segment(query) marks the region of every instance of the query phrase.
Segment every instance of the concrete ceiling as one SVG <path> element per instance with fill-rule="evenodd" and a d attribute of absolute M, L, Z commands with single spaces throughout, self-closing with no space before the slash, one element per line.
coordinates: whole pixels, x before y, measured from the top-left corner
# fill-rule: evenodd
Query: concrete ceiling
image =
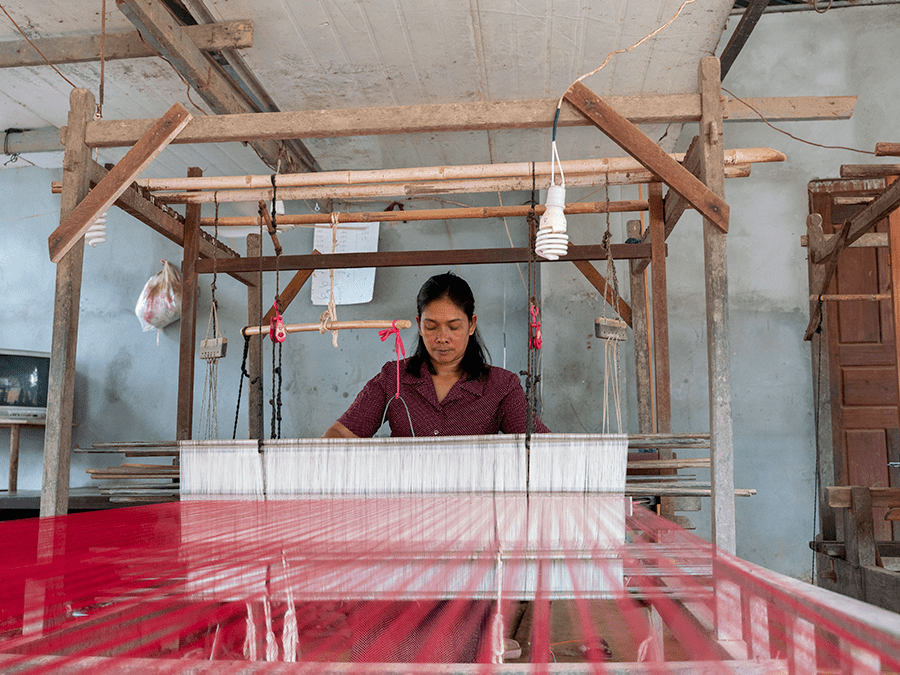
<path fill-rule="evenodd" d="M 181 0 L 182 16 L 198 23 L 242 19 L 254 21 L 254 45 L 236 52 L 281 111 L 560 97 L 573 80 L 599 66 L 611 51 L 628 47 L 672 18 L 684 0 L 463 0 L 375 0 Z M 549 159 L 550 130 L 476 132 L 304 140 L 322 169 L 375 168 L 540 160 Z M 733 0 L 703 0 L 690 3 L 669 27 L 633 51 L 615 56 L 606 68 L 584 82 L 600 95 L 668 94 L 697 91 L 697 60 L 714 53 L 733 5 Z M 186 85 L 165 60 L 155 57 L 106 62 L 103 119 L 158 117 L 176 100 L 197 115 L 208 108 L 195 92 L 189 100 Z M 0 69 L 0 129 L 65 125 L 70 84 L 48 66 Z M 6 0 L 2 5 L 30 38 L 47 38 L 100 33 L 102 0 Z M 184 175 L 186 166 L 198 165 L 211 175 L 270 172 L 246 146 L 231 144 L 168 147 L 146 173 L 153 176 Z M 595 128 L 560 129 L 560 155 L 565 159 L 624 155 Z M 59 70 L 75 85 L 99 92 L 100 63 L 60 65 Z M 112 0 L 107 1 L 107 32 L 135 28 Z M 665 147 L 673 146 L 679 130 L 656 126 L 644 130 Z M 5 16 L 0 15 L 0 40 L 21 41 L 20 33 Z M 124 151 L 103 150 L 101 161 L 116 161 Z M 29 161 L 53 165 L 53 156 L 28 155 Z"/>

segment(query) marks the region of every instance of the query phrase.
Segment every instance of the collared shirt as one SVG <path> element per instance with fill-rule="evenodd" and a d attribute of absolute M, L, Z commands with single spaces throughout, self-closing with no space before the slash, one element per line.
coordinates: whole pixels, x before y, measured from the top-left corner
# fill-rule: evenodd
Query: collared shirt
<path fill-rule="evenodd" d="M 526 429 L 527 405 L 526 398 L 518 377 L 510 371 L 492 366 L 487 375 L 474 381 L 464 374 L 452 387 L 442 401 L 438 402 L 432 377 L 425 363 L 417 376 L 406 371 L 407 360 L 400 360 L 400 399 L 396 399 L 397 387 L 397 361 L 386 363 L 380 373 L 368 382 L 348 409 L 338 421 L 359 437 L 372 437 L 381 426 L 385 415 L 394 437 L 478 435 L 502 433 L 524 433 Z M 535 432 L 546 433 L 550 431 L 539 419 L 535 421 Z"/>

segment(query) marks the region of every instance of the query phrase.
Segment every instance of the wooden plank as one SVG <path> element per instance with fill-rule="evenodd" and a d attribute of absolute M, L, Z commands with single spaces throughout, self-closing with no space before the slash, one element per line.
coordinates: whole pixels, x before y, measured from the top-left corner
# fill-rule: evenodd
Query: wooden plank
<path fill-rule="evenodd" d="M 843 178 L 866 178 L 896 176 L 900 175 L 900 164 L 867 164 L 865 165 L 841 165 L 840 170 L 840 176 Z"/>
<path fill-rule="evenodd" d="M 249 380 L 246 385 L 248 390 L 248 438 L 260 440 L 264 438 L 263 425 L 263 364 L 262 353 L 263 337 L 258 335 L 250 337 L 247 345 L 248 355 L 247 365 Z M 251 273 L 256 286 L 248 287 L 248 325 L 261 325 L 261 317 L 263 313 L 263 278 L 258 269 Z M 261 234 L 247 234 L 246 243 L 248 260 L 258 259 L 262 253 Z M 239 421 L 235 420 L 235 431 Z M 298 274 L 306 270 L 300 270 Z"/>
<path fill-rule="evenodd" d="M 712 219 L 706 218 L 703 225 L 707 344 L 708 350 L 710 420 L 713 494 L 712 499 L 712 540 L 719 550 L 734 554 L 736 549 L 735 512 L 733 493 L 734 469 L 732 415 L 731 360 L 728 301 L 727 256 L 727 241 L 722 227 Z M 700 175 L 709 190 L 719 196 L 724 195 L 724 144 L 722 138 L 721 86 L 718 60 L 712 56 L 700 59 L 699 74 L 703 113 L 700 125 L 701 162 Z"/>
<path fill-rule="evenodd" d="M 493 248 L 489 249 L 464 249 L 421 251 L 388 251 L 372 253 L 341 253 L 329 254 L 327 263 L 318 255 L 282 255 L 277 262 L 275 256 L 267 256 L 254 260 L 246 258 L 219 260 L 217 264 L 219 272 L 241 271 L 245 272 L 274 271 L 277 265 L 281 271 L 309 269 L 419 266 L 436 265 L 495 264 L 527 262 L 531 252 L 528 248 Z M 567 256 L 561 257 L 559 261 L 596 260 L 605 259 L 606 252 L 602 245 L 587 245 L 579 246 L 569 245 Z M 612 244 L 610 248 L 615 259 L 635 259 L 649 256 L 651 246 L 644 244 Z M 197 267 L 199 273 L 204 274 L 213 272 L 212 260 L 201 260 Z M 557 261 L 542 261 L 542 264 L 552 264 Z"/>
<path fill-rule="evenodd" d="M 64 515 L 68 510 L 68 499 L 71 439 L 74 405 L 75 369 L 84 247 L 83 238 L 77 238 L 57 265 L 49 378 L 40 512 L 41 516 Z M 93 96 L 87 89 L 74 89 L 70 94 L 70 108 L 68 116 L 69 135 L 63 162 L 63 189 L 60 208 L 60 221 L 65 222 L 89 192 L 91 150 L 83 143 L 87 120 L 92 118 L 97 104 Z"/>
<path fill-rule="evenodd" d="M 900 143 L 893 143 L 882 142 L 876 143 L 875 152 L 875 156 L 900 156 Z"/>
<path fill-rule="evenodd" d="M 874 487 L 869 487 L 872 508 L 895 508 L 900 507 L 900 488 Z M 850 508 L 851 504 L 851 486 L 826 486 L 825 491 L 827 502 L 830 506 L 837 508 Z"/>
<path fill-rule="evenodd" d="M 159 203 L 150 192 L 138 187 L 132 182 L 116 200 L 115 205 L 137 219 L 180 246 L 184 245 L 184 218 L 180 214 L 168 207 Z M 200 254 L 202 258 L 241 258 L 238 253 L 206 233 L 201 231 Z M 108 169 L 91 160 L 91 183 L 96 186 L 110 173 Z M 250 277 L 238 272 L 229 274 L 246 285 L 250 285 Z"/>
<path fill-rule="evenodd" d="M 565 99 L 574 105 L 601 130 L 649 170 L 659 176 L 661 180 L 687 199 L 689 203 L 705 217 L 718 226 L 723 232 L 727 232 L 729 211 L 727 203 L 666 153 L 652 140 L 582 83 L 578 82 L 566 90 Z M 721 123 L 721 107 L 719 106 L 719 120 Z"/>
<path fill-rule="evenodd" d="M 843 541 L 827 540 L 810 542 L 810 549 L 830 557 L 845 558 L 846 552 L 845 544 Z M 876 545 L 880 556 L 885 557 L 900 557 L 900 542 L 896 541 L 876 541 Z"/>
<path fill-rule="evenodd" d="M 34 46 L 27 41 L 5 41 L 0 44 L 0 68 L 29 67 L 46 65 L 47 61 L 55 65 L 99 61 L 101 50 L 101 34 L 83 36 L 33 39 Z M 198 48 L 204 51 L 217 51 L 229 48 L 248 48 L 253 46 L 253 23 L 248 19 L 210 24 L 183 26 L 184 32 Z M 158 56 L 157 52 L 144 43 L 137 31 L 107 32 L 104 57 L 108 61 L 122 59 L 151 57 Z M 36 51 L 35 46 L 42 53 L 46 60 Z"/>
<path fill-rule="evenodd" d="M 192 439 L 196 332 L 198 293 L 198 276 L 196 270 L 196 264 L 199 259 L 200 241 L 200 205 L 188 205 L 185 210 L 184 243 L 182 269 L 182 311 L 180 323 L 180 336 L 176 416 L 176 439 L 180 441 Z M 197 167 L 190 167 L 187 172 L 189 177 L 202 176 L 202 170 Z"/>
<path fill-rule="evenodd" d="M 881 566 L 875 542 L 872 498 L 868 487 L 860 486 L 851 486 L 851 507 L 844 510 L 844 536 L 846 548 L 846 558 L 851 564 L 866 566 Z"/>
<path fill-rule="evenodd" d="M 116 5 L 138 29 L 149 43 L 160 52 L 212 109 L 217 115 L 260 112 L 258 105 L 224 69 L 218 62 L 200 50 L 185 33 L 182 26 L 177 23 L 163 3 L 152 0 L 116 0 Z M 248 138 L 240 140 L 250 144 L 267 165 L 290 173 L 315 170 L 315 162 L 300 141 L 294 140 L 290 143 L 256 140 Z"/>
<path fill-rule="evenodd" d="M 551 128 L 559 99 L 547 99 L 435 104 L 424 105 L 238 114 L 224 114 L 195 118 L 175 143 L 216 143 L 298 138 L 318 138 L 482 130 Z M 604 100 L 633 124 L 670 123 L 675 124 L 700 121 L 700 97 L 696 94 L 608 97 Z M 790 97 L 750 98 L 744 99 L 770 121 L 829 120 L 849 119 L 856 103 L 856 96 L 837 97 Z M 90 147 L 120 147 L 132 145 L 150 127 L 151 120 L 101 120 L 88 125 L 87 142 Z M 759 116 L 743 102 L 725 97 L 723 116 L 726 120 L 744 122 L 760 121 Z M 586 126 L 592 124 L 568 104 L 561 108 L 559 127 Z"/>
<path fill-rule="evenodd" d="M 639 430 L 643 433 L 651 433 L 653 429 L 653 382 L 651 370 L 651 351 L 648 315 L 649 298 L 646 272 L 637 270 L 642 261 L 630 261 L 630 295 L 632 311 L 634 342 L 636 390 L 637 396 Z M 642 236 L 640 220 L 628 220 L 627 225 L 627 238 L 640 240 Z"/>
<path fill-rule="evenodd" d="M 900 205 L 900 180 L 892 184 L 868 206 L 851 219 L 846 244 L 852 244 L 882 219 L 886 217 Z M 830 240 L 827 245 L 826 253 L 831 254 L 837 248 L 837 240 Z"/>
<path fill-rule="evenodd" d="M 736 28 L 720 56 L 721 70 L 721 79 L 724 79 L 738 55 L 746 43 L 749 37 L 769 3 L 769 0 L 750 0 Z"/>
<path fill-rule="evenodd" d="M 863 235 L 849 246 L 854 248 L 871 247 L 881 247 L 885 248 L 889 246 L 889 238 L 888 233 L 882 232 L 871 232 Z M 800 241 L 801 247 L 808 247 L 810 238 L 806 235 L 801 235 Z M 823 236 L 823 243 L 831 240 L 839 236 L 838 234 L 828 234 Z M 818 259 L 824 255 L 821 252 L 817 254 Z"/>
<path fill-rule="evenodd" d="M 708 468 L 712 465 L 710 458 L 686 458 L 682 459 L 651 459 L 629 460 L 627 465 L 628 469 L 670 469 L 693 468 Z"/>
<path fill-rule="evenodd" d="M 633 328 L 632 323 L 632 309 L 606 280 L 590 261 L 573 261 L 574 265 L 579 269 L 588 281 L 601 295 L 625 322 L 628 326 Z"/>
<path fill-rule="evenodd" d="M 294 276 L 279 296 L 278 301 L 278 307 L 283 314 L 309 278 L 312 274 L 314 270 L 298 270 Z M 275 310 L 273 305 L 265 314 L 260 325 L 268 325 L 273 317 Z M 314 249 L 312 253 L 314 255 L 321 254 L 318 250 Z"/>
<path fill-rule="evenodd" d="M 131 183 L 184 127 L 190 121 L 191 115 L 177 102 L 167 112 L 126 154 L 107 175 L 67 216 L 49 238 L 50 259 L 56 263 L 80 240 L 96 218 L 110 207 Z"/>

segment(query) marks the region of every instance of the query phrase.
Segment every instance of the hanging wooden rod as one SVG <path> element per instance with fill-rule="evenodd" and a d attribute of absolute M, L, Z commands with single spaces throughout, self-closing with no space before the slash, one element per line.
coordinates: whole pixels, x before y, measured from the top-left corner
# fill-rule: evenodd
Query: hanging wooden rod
<path fill-rule="evenodd" d="M 335 213 L 339 223 L 378 222 L 473 219 L 513 217 L 526 217 L 531 207 L 527 205 L 519 206 L 489 207 L 468 207 L 395 211 L 351 212 Z M 649 205 L 648 200 L 626 200 L 610 202 L 579 202 L 567 205 L 564 211 L 567 215 L 648 211 Z M 332 214 L 322 212 L 311 214 L 289 214 L 277 216 L 278 225 L 296 225 L 311 226 L 332 224 Z M 251 226 L 259 226 L 256 216 L 230 216 L 218 218 L 218 227 Z M 204 217 L 200 219 L 201 226 L 215 226 L 215 218 Z M 535 212 L 539 217 L 545 210 L 544 205 L 536 205 Z"/>
<path fill-rule="evenodd" d="M 400 329 L 407 329 L 413 324 L 408 320 L 398 320 L 394 322 L 389 320 L 359 320 L 357 321 L 346 321 L 326 322 L 324 327 L 325 331 L 333 331 L 363 329 L 391 329 L 396 322 L 396 327 Z M 322 331 L 322 323 L 308 323 L 306 324 L 285 324 L 284 329 L 288 333 Z M 243 336 L 268 335 L 270 331 L 270 326 L 248 326 L 240 330 Z"/>
<path fill-rule="evenodd" d="M 550 176 L 551 162 L 518 162 L 508 163 L 351 171 L 334 171 L 275 175 L 275 184 L 278 188 L 333 185 L 348 185 L 465 179 L 506 178 L 514 177 L 531 179 L 533 167 L 536 176 Z M 137 184 L 153 191 L 172 190 L 210 190 L 272 188 L 272 175 L 248 175 L 244 176 L 224 176 L 182 177 L 138 180 Z M 570 160 L 561 162 L 565 175 L 586 174 L 624 173 L 644 170 L 643 166 L 631 157 Z M 725 165 L 731 165 L 785 161 L 785 154 L 772 149 L 764 148 L 734 149 L 725 151 Z M 684 153 L 670 155 L 679 162 L 683 161 Z"/>

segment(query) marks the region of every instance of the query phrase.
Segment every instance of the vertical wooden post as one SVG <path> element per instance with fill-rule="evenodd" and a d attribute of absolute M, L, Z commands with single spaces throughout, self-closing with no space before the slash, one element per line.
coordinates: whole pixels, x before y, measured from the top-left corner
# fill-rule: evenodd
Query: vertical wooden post
<path fill-rule="evenodd" d="M 652 400 L 652 388 L 653 380 L 651 372 L 650 357 L 647 286 L 646 271 L 636 273 L 637 261 L 630 261 L 630 301 L 632 312 L 632 325 L 634 342 L 636 383 L 639 429 L 640 433 L 648 434 L 653 432 Z M 627 238 L 642 239 L 641 220 L 628 220 L 627 225 Z"/>
<path fill-rule="evenodd" d="M 727 249 L 725 233 L 709 219 L 704 219 L 704 257 L 706 300 L 710 412 L 712 539 L 718 549 L 734 555 L 736 549 L 734 494 L 732 408 L 727 271 Z M 724 154 L 721 94 L 718 59 L 714 57 L 701 58 L 699 70 L 701 97 L 700 141 L 701 145 L 700 179 L 717 195 L 724 196 Z"/>
<path fill-rule="evenodd" d="M 662 183 L 656 182 L 648 185 L 649 215 L 649 224 L 651 235 L 651 263 L 653 322 L 653 351 L 656 412 L 656 433 L 671 433 L 671 391 L 668 322 L 666 244 L 665 243 L 665 213 Z M 670 496 L 660 497 L 659 514 L 664 517 L 675 516 L 674 498 Z M 659 459 L 672 459 L 674 454 L 672 448 L 659 448 Z M 676 470 L 662 470 L 661 474 L 675 474 Z"/>
<path fill-rule="evenodd" d="M 668 322 L 666 270 L 666 255 L 663 189 L 661 182 L 650 183 L 648 191 L 650 231 L 651 231 L 651 265 L 654 355 L 657 424 L 656 433 L 671 433 L 671 405 Z"/>
<path fill-rule="evenodd" d="M 48 409 L 45 433 L 44 454 L 40 516 L 66 515 L 68 508 L 70 457 L 74 408 L 75 367 L 84 248 L 84 242 L 82 237 L 64 256 L 57 265 L 48 396 Z M 81 88 L 71 91 L 66 146 L 64 158 L 60 216 L 61 223 L 89 193 L 91 152 L 84 141 L 87 122 L 92 119 L 96 106 L 93 93 Z"/>
<path fill-rule="evenodd" d="M 249 438 L 259 440 L 264 437 L 262 430 L 262 418 L 263 398 L 262 379 L 263 369 L 260 348 L 262 337 L 258 335 L 251 337 L 249 341 L 248 362 L 248 371 L 250 380 L 248 387 Z M 262 306 L 262 275 L 257 272 L 247 274 L 254 279 L 255 286 L 248 286 L 248 325 L 258 325 L 263 315 Z M 261 236 L 257 234 L 248 234 L 247 239 L 247 259 L 258 258 L 261 254 Z"/>
<path fill-rule="evenodd" d="M 20 425 L 14 423 L 10 425 L 10 452 L 9 463 L 8 486 L 8 492 L 11 493 L 17 492 L 17 482 L 19 458 L 20 438 Z"/>
<path fill-rule="evenodd" d="M 895 350 L 895 362 L 898 387 L 900 387 L 900 341 L 900 287 L 897 286 L 900 282 L 900 213 L 896 209 L 888 215 L 890 254 L 891 291 Z M 887 180 L 888 185 L 892 184 L 897 178 Z M 900 413 L 900 405 L 897 412 Z"/>
<path fill-rule="evenodd" d="M 187 440 L 192 439 L 195 358 L 198 293 L 198 276 L 195 268 L 199 257 L 201 230 L 200 226 L 201 206 L 197 204 L 188 204 L 185 209 L 185 221 L 182 270 L 182 313 L 180 327 L 180 344 L 178 382 L 176 440 Z M 189 167 L 187 177 L 202 177 L 202 169 L 195 167 Z"/>
<path fill-rule="evenodd" d="M 837 540 L 835 509 L 829 505 L 825 495 L 824 487 L 834 485 L 834 456 L 829 359 L 827 339 L 828 331 L 828 307 L 822 306 L 821 311 L 821 327 L 811 337 L 812 359 L 812 378 L 814 389 L 816 412 L 818 422 L 817 439 L 819 491 L 818 495 L 819 533 L 824 540 Z M 809 289 L 811 294 L 828 291 L 822 288 L 826 271 L 826 265 L 813 263 L 824 252 L 825 242 L 821 214 L 810 214 L 807 218 L 808 245 L 807 249 Z M 817 568 L 828 563 L 828 557 L 823 554 L 816 554 Z M 810 300 L 810 316 L 814 315 L 818 300 Z"/>

